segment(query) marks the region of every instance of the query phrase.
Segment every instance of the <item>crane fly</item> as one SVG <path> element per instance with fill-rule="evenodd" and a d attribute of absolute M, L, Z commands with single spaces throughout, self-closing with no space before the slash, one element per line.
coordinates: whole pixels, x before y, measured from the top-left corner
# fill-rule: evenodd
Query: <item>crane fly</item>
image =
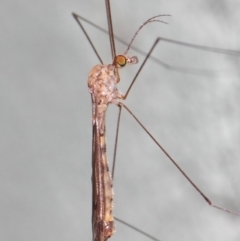
<path fill-rule="evenodd" d="M 128 53 L 134 39 L 142 27 L 152 22 L 165 22 L 157 18 L 170 15 L 160 15 L 152 17 L 143 23 L 139 28 L 129 44 L 127 50 L 122 54 L 116 55 L 111 13 L 110 4 L 109 0 L 105 0 L 106 4 L 109 37 L 113 62 L 109 64 L 104 64 L 83 26 L 80 20 L 87 21 L 77 14 L 73 13 L 74 18 L 76 19 L 86 36 L 101 64 L 94 66 L 89 74 L 88 85 L 92 100 L 92 121 L 93 127 L 92 150 L 92 166 L 93 170 L 92 179 L 93 192 L 92 219 L 93 241 L 106 241 L 112 236 L 115 231 L 115 226 L 113 213 L 113 187 L 112 178 L 109 170 L 106 151 L 105 128 L 105 124 L 106 112 L 109 104 L 116 104 L 119 108 L 119 114 L 117 128 L 114 157 L 115 164 L 117 140 L 122 107 L 132 116 L 151 138 L 169 159 L 177 168 L 209 205 L 225 212 L 240 216 L 240 213 L 217 205 L 210 200 L 186 174 L 182 169 L 162 146 L 144 126 L 126 105 L 119 101 L 126 99 L 132 87 L 148 59 L 152 57 L 151 55 L 157 45 L 162 41 L 164 41 L 184 46 L 197 48 L 204 51 L 209 51 L 231 55 L 239 55 L 239 51 L 225 50 L 216 48 L 212 48 L 185 43 L 160 37 L 156 39 L 132 81 L 125 95 L 118 91 L 117 85 L 120 80 L 120 76 L 119 69 L 130 64 L 137 64 L 139 59 L 135 56 L 129 56 Z M 132 226 L 117 218 L 115 219 L 129 226 Z"/>

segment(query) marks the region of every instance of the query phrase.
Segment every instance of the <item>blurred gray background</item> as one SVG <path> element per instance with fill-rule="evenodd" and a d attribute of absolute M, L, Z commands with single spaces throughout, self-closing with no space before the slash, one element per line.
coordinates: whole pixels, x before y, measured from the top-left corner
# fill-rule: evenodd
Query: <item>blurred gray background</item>
<path fill-rule="evenodd" d="M 0 198 L 0 240 L 13 241 L 71 241 L 75 240 L 88 241 L 92 239 L 91 224 L 91 104 L 87 86 L 88 72 L 98 61 L 85 37 L 71 15 L 73 11 L 105 28 L 107 28 L 104 0 L 71 0 L 13 1 L 2 0 L 0 10 L 0 58 L 1 74 L 0 85 L 0 157 L 1 161 L 0 176 L 1 193 Z M 158 59 L 172 65 L 200 70 L 198 75 L 167 70 L 151 60 L 145 66 L 126 102 L 128 106 L 174 158 L 198 186 L 210 199 L 220 205 L 240 212 L 240 107 L 240 83 L 239 58 L 190 49 L 161 41 L 154 54 Z M 240 241 L 240 218 L 209 207 L 200 196 L 168 160 L 128 113 L 124 112 L 122 117 L 115 180 L 115 202 L 114 214 L 119 217 L 164 241 L 207 241 Z M 137 28 L 147 19 L 158 14 L 169 14 L 173 16 L 164 18 L 170 25 L 155 23 L 146 26 L 137 37 L 133 45 L 147 52 L 158 35 L 181 41 L 215 47 L 240 50 L 240 2 L 236 0 L 183 0 L 115 1 L 111 0 L 114 29 L 116 34 L 129 43 Z M 111 58 L 108 37 L 90 26 L 86 24 L 86 28 L 105 63 L 111 63 Z M 116 123 L 117 108 L 110 106 L 107 120 L 107 125 L 109 161 L 112 161 L 114 134 Z M 117 222 L 117 233 L 112 237 L 111 241 L 136 240 L 149 240 Z M 119 89 L 125 91 L 139 65 L 127 68 L 121 71 L 121 81 Z M 126 47 L 116 41 L 117 52 L 122 54 Z M 130 50 L 129 54 L 138 54 L 140 61 L 144 59 L 143 55 Z"/>

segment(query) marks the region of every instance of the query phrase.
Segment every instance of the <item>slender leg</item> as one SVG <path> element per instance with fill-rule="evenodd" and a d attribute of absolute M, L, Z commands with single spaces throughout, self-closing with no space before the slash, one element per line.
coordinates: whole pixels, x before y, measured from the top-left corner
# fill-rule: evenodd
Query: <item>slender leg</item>
<path fill-rule="evenodd" d="M 112 179 L 114 179 L 114 175 L 116 163 L 117 146 L 118 140 L 119 130 L 120 124 L 121 112 L 122 114 L 121 110 L 122 112 L 122 106 L 118 106 L 119 108 L 118 118 L 116 130 L 115 140 L 114 149 L 113 161 L 112 168 Z"/>
<path fill-rule="evenodd" d="M 164 38 L 158 37 L 154 42 L 151 48 L 147 54 L 143 62 L 139 68 L 132 81 L 126 93 L 123 98 L 124 99 L 126 99 L 132 87 L 135 82 L 141 71 L 145 65 L 148 59 L 150 59 L 152 53 L 155 48 L 160 41 L 165 41 L 180 45 L 187 47 L 201 49 L 199 50 L 207 51 L 216 52 L 216 53 L 229 55 L 240 56 L 240 51 L 231 50 L 215 48 L 197 45 L 184 43 L 179 41 L 172 40 Z M 172 68 L 169 66 L 164 66 L 167 68 Z"/>
<path fill-rule="evenodd" d="M 95 53 L 101 64 L 103 64 L 103 62 L 94 45 L 90 38 L 85 29 L 81 23 L 80 18 L 81 20 L 81 17 L 75 13 L 72 13 L 73 16 L 81 28 L 85 35 L 87 39 Z"/>
<path fill-rule="evenodd" d="M 200 190 L 197 186 L 182 169 L 176 162 L 162 146 L 153 136 L 146 128 L 131 111 L 127 106 L 120 102 L 119 101 L 118 105 L 121 106 L 126 109 L 129 113 L 138 123 L 150 137 L 164 153 L 168 158 L 176 167 L 182 174 L 190 183 L 195 189 L 204 199 L 209 205 L 222 211 L 239 216 L 240 216 L 240 213 L 235 211 L 230 210 L 220 206 L 216 205 Z"/>

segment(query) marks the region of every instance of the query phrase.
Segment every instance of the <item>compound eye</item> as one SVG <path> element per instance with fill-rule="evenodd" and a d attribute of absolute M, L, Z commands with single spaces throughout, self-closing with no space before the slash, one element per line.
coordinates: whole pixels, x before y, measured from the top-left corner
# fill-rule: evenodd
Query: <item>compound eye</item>
<path fill-rule="evenodd" d="M 119 67 L 123 67 L 127 64 L 127 60 L 125 56 L 121 55 L 117 55 L 119 56 L 116 56 L 115 61 L 118 66 Z"/>

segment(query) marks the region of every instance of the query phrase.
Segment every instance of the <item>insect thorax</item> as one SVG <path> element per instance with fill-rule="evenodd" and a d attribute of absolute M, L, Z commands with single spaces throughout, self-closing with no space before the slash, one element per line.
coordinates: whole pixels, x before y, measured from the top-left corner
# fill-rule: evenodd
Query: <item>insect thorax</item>
<path fill-rule="evenodd" d="M 116 85 L 119 81 L 118 75 L 117 73 L 117 69 L 114 65 L 110 64 L 108 65 L 97 65 L 92 68 L 89 74 L 88 83 L 89 91 L 94 97 L 98 104 L 103 104 L 107 105 L 112 102 L 116 103 L 116 99 L 117 101 L 121 95 L 122 96 L 117 89 Z"/>

